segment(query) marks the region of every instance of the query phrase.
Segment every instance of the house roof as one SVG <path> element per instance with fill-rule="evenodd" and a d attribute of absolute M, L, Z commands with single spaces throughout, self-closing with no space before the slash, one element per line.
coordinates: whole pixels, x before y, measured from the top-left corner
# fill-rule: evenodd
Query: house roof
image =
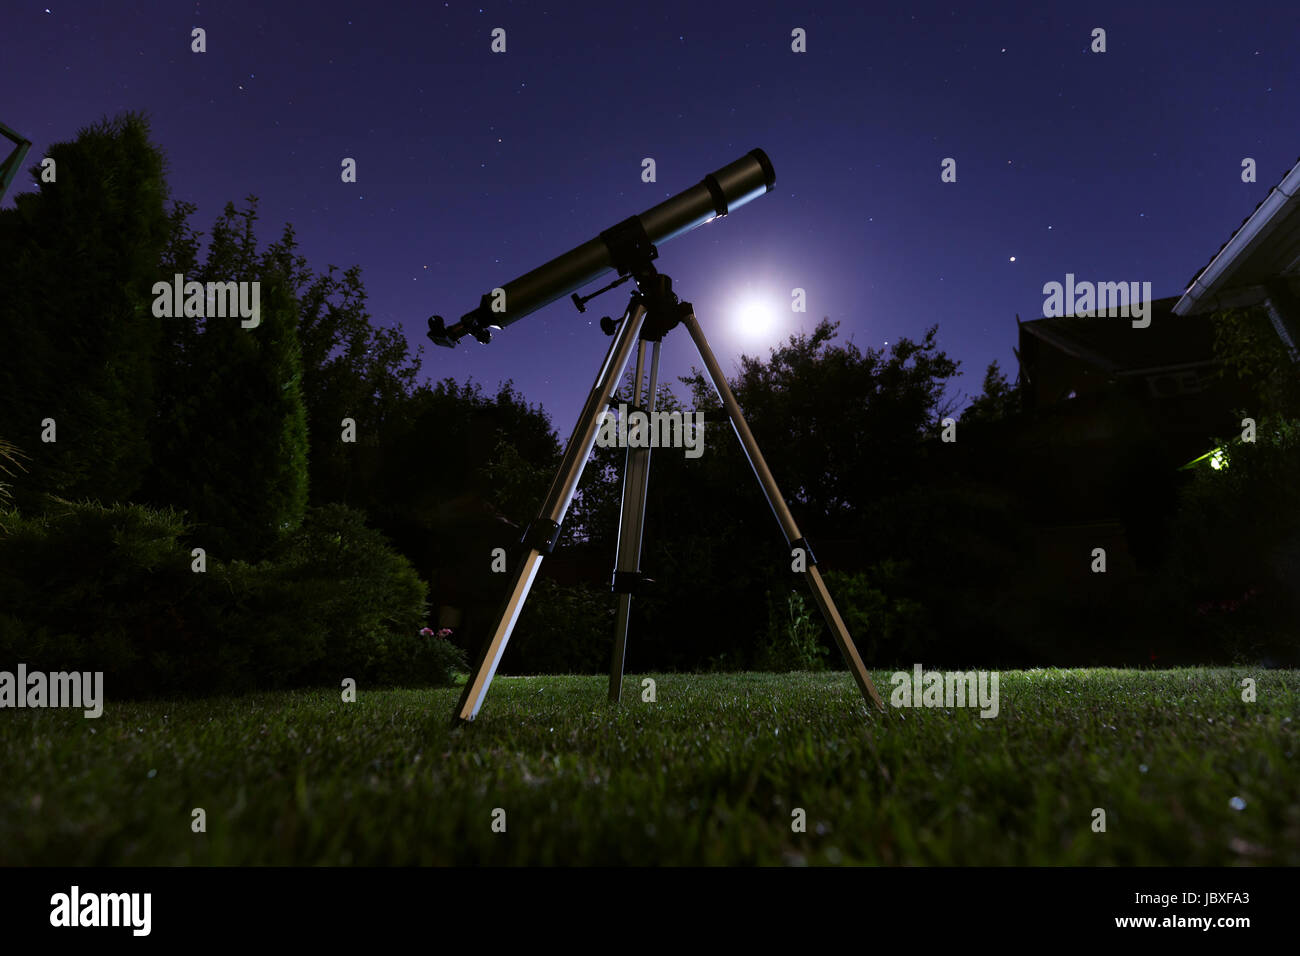
<path fill-rule="evenodd" d="M 1257 285 L 1277 276 L 1300 274 L 1300 158 L 1295 165 L 1242 222 L 1206 265 L 1192 278 L 1174 310 L 1179 315 L 1214 309 L 1216 295 L 1231 289 Z"/>
<path fill-rule="evenodd" d="M 1021 336 L 1029 335 L 1110 374 L 1131 375 L 1157 370 L 1205 364 L 1213 357 L 1213 329 L 1207 316 L 1196 315 L 1186 316 L 1176 315 L 1173 310 L 1179 296 L 1150 301 L 1150 325 L 1145 328 L 1134 328 L 1130 317 L 1083 316 L 1079 317 L 1044 318 L 1020 323 Z"/>

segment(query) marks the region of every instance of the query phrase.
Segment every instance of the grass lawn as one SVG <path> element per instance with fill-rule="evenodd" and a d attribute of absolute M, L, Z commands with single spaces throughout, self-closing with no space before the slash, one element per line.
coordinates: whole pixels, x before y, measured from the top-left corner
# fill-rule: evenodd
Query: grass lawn
<path fill-rule="evenodd" d="M 107 703 L 101 719 L 84 719 L 80 711 L 0 710 L 0 864 L 1300 864 L 1299 671 L 1185 669 L 1169 671 L 1061 670 L 1002 672 L 999 716 L 982 720 L 975 709 L 868 710 L 847 673 L 656 675 L 657 703 L 642 702 L 639 677 L 629 677 L 622 706 L 607 704 L 604 677 L 498 678 L 475 724 L 454 731 L 447 725 L 459 690 L 366 691 L 348 705 L 332 690 L 175 702 Z M 1242 702 L 1241 679 L 1257 679 L 1257 702 Z M 206 810 L 207 832 L 191 832 L 192 809 Z M 806 811 L 806 833 L 791 832 L 794 808 Z M 1093 832 L 1094 807 L 1106 810 L 1106 832 Z M 505 809 L 506 832 L 492 831 L 495 808 Z M 888 701 L 889 673 L 877 672 L 877 684 Z"/>

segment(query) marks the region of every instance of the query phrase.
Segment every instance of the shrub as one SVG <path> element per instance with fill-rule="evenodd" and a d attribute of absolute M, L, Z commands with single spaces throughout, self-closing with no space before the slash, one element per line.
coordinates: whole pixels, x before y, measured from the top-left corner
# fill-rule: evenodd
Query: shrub
<path fill-rule="evenodd" d="M 614 635 L 614 603 L 609 593 L 586 584 L 561 586 L 548 579 L 540 578 L 535 581 L 501 665 L 502 672 L 517 674 L 599 673 L 607 670 L 610 664 Z"/>
<path fill-rule="evenodd" d="M 814 616 L 817 612 L 799 591 L 790 590 L 779 596 L 770 591 L 767 593 L 768 621 L 765 639 L 757 655 L 755 666 L 760 670 L 781 672 L 825 670 L 828 650 L 821 640 L 821 624 Z"/>
<path fill-rule="evenodd" d="M 448 683 L 450 666 L 467 667 L 462 658 L 448 657 L 444 649 L 418 634 L 427 614 L 426 586 L 406 558 L 394 551 L 380 533 L 366 526 L 364 513 L 333 503 L 310 511 L 301 528 L 285 537 L 266 568 L 266 602 L 259 609 L 258 618 L 268 622 L 291 643 L 290 632 L 309 627 L 319 638 L 320 653 L 304 672 L 313 679 L 336 684 L 344 675 L 383 685 Z"/>
<path fill-rule="evenodd" d="M 1026 589 L 1032 541 L 1025 517 L 1010 494 L 989 485 L 938 483 L 919 486 L 870 504 L 859 534 L 871 548 L 864 583 L 882 593 L 890 609 L 884 621 L 893 621 L 891 636 L 880 643 L 885 631 L 866 620 L 868 631 L 880 635 L 870 660 L 895 658 L 899 663 L 968 664 L 973 653 L 986 656 L 991 649 L 1007 647 L 1019 639 L 1024 608 L 1041 600 Z M 863 612 L 881 614 L 881 598 L 862 592 Z"/>
<path fill-rule="evenodd" d="M 12 505 L 12 492 L 10 483 L 3 479 L 15 477 L 15 469 L 21 471 L 26 471 L 20 460 L 26 457 L 17 446 L 5 440 L 0 437 L 0 510 L 6 509 Z M 0 531 L 4 526 L 0 525 Z"/>
<path fill-rule="evenodd" d="M 1171 529 L 1171 546 L 1159 579 L 1165 596 L 1190 627 L 1193 643 L 1224 655 L 1241 659 L 1297 659 L 1300 645 L 1294 625 L 1300 606 L 1300 491 L 1294 478 L 1300 470 L 1300 420 L 1260 420 L 1256 442 L 1225 442 L 1219 468 L 1202 467 L 1195 471 L 1180 495 L 1180 505 Z"/>
<path fill-rule="evenodd" d="M 177 511 L 132 505 L 105 506 L 54 500 L 40 516 L 6 512 L 0 526 L 0 658 L 39 670 L 102 670 L 114 696 L 226 692 L 319 683 L 335 686 L 344 676 L 377 685 L 449 683 L 453 667 L 464 666 L 463 656 L 418 634 L 425 614 L 424 585 L 407 562 L 389 548 L 379 534 L 365 527 L 362 515 L 337 505 L 313 511 L 301 529 L 285 538 L 273 559 L 255 565 L 207 554 L 205 573 L 195 573 L 187 527 Z"/>
<path fill-rule="evenodd" d="M 466 652 L 451 640 L 451 632 L 448 628 L 437 632 L 430 628 L 422 628 L 420 634 L 423 640 L 418 650 L 422 667 L 429 675 L 427 682 L 437 685 L 448 685 L 452 683 L 456 674 L 468 672 L 469 668 Z"/>
<path fill-rule="evenodd" d="M 202 616 L 194 608 L 210 603 L 221 582 L 190 571 L 190 551 L 179 541 L 186 528 L 178 512 L 125 505 L 105 506 L 51 499 L 44 514 L 33 516 L 13 512 L 5 517 L 6 532 L 0 536 L 0 605 L 6 617 L 0 624 L 0 657 L 44 670 L 102 670 L 116 693 L 139 693 L 157 681 L 167 690 L 180 684 L 174 662 L 185 657 L 191 671 L 206 670 L 216 678 L 226 670 L 221 645 L 194 631 L 193 623 Z"/>
<path fill-rule="evenodd" d="M 826 573 L 825 579 L 833 599 L 861 656 L 871 666 L 887 663 L 917 662 L 923 659 L 926 642 L 927 620 L 925 611 L 919 603 L 899 593 L 907 570 L 906 564 L 886 559 L 865 572 L 851 573 L 833 570 Z"/>

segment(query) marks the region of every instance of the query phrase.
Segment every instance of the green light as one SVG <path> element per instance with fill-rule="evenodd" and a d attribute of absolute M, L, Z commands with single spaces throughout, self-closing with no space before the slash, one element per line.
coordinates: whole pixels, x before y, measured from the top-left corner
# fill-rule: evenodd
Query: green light
<path fill-rule="evenodd" d="M 1208 460 L 1208 464 L 1215 470 L 1221 470 L 1227 468 L 1229 464 L 1226 446 L 1221 446 L 1185 464 L 1180 470 L 1189 470 Z"/>

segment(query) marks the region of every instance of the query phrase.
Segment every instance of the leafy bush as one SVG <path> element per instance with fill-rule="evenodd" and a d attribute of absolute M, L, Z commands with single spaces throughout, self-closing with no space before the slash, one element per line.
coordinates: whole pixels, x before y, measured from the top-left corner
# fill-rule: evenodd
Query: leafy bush
<path fill-rule="evenodd" d="M 422 639 L 416 650 L 416 655 L 419 662 L 418 668 L 425 676 L 424 681 L 435 686 L 452 684 L 457 673 L 466 673 L 470 669 L 466 653 L 450 639 L 450 631 L 446 630 L 439 632 L 429 628 L 422 628 L 420 632 Z"/>
<path fill-rule="evenodd" d="M 1032 550 L 1028 522 L 1010 494 L 990 485 L 945 483 L 925 484 L 869 504 L 858 534 L 869 549 L 865 583 L 887 598 L 885 622 L 894 621 L 886 639 L 879 622 L 864 621 L 877 643 L 869 660 L 894 659 L 901 663 L 922 661 L 936 666 L 948 662 L 961 666 L 970 662 L 972 652 L 982 654 L 1022 639 L 1024 608 L 1041 600 L 1026 588 Z M 865 592 L 860 597 L 864 614 L 881 613 L 881 598 Z"/>
<path fill-rule="evenodd" d="M 915 662 L 922 659 L 926 632 L 926 618 L 924 607 L 899 593 L 907 568 L 900 562 L 886 560 L 865 572 L 853 573 L 832 570 L 825 574 L 826 583 L 849 632 L 863 659 L 873 666 L 889 663 Z"/>
<path fill-rule="evenodd" d="M 501 672 L 519 674 L 601 673 L 609 668 L 614 637 L 614 601 L 609 593 L 586 584 L 561 586 L 548 579 L 540 578 L 535 581 L 501 665 Z"/>
<path fill-rule="evenodd" d="M 25 457 L 18 447 L 0 437 L 0 510 L 10 507 L 12 502 L 12 495 L 11 484 L 3 479 L 15 476 L 15 469 L 25 470 L 20 460 Z"/>
<path fill-rule="evenodd" d="M 45 513 L 36 516 L 8 513 L 0 543 L 0 658 L 47 670 L 72 669 L 102 671 L 117 693 L 138 693 L 157 680 L 169 689 L 177 684 L 174 661 L 185 658 L 190 672 L 227 673 L 230 663 L 220 642 L 209 639 L 206 627 L 196 633 L 197 622 L 216 623 L 198 609 L 211 606 L 222 580 L 190 572 L 191 553 L 180 541 L 186 527 L 178 512 L 123 505 L 109 507 L 52 499 Z"/>
<path fill-rule="evenodd" d="M 1300 639 L 1294 623 L 1300 610 L 1300 498 L 1295 476 L 1300 472 L 1300 420 L 1276 419 L 1259 421 L 1256 442 L 1233 441 L 1223 444 L 1218 468 L 1201 466 L 1183 489 L 1171 533 L 1171 546 L 1160 578 L 1165 596 L 1190 625 L 1194 641 L 1236 658 L 1280 658 L 1293 661 L 1300 657 Z"/>
<path fill-rule="evenodd" d="M 311 510 L 301 529 L 286 536 L 264 568 L 263 601 L 256 616 L 291 645 L 293 632 L 309 627 L 320 650 L 304 673 L 313 679 L 336 683 L 344 675 L 381 684 L 448 682 L 447 661 L 433 649 L 438 646 L 418 634 L 426 615 L 426 586 L 408 561 L 391 549 L 382 535 L 366 526 L 363 513 L 335 504 Z"/>
<path fill-rule="evenodd" d="M 767 598 L 769 616 L 765 640 L 758 653 L 755 667 L 760 670 L 782 672 L 825 670 L 828 650 L 821 640 L 821 625 L 815 610 L 799 591 L 789 590 L 779 597 L 769 590 Z"/>
<path fill-rule="evenodd" d="M 42 670 L 102 670 L 115 695 L 223 692 L 319 683 L 335 686 L 345 676 L 374 685 L 449 683 L 452 669 L 466 666 L 463 657 L 445 641 L 434 642 L 418 634 L 425 614 L 424 586 L 410 565 L 365 525 L 361 514 L 336 505 L 313 511 L 301 529 L 285 538 L 273 558 L 257 565 L 207 556 L 206 572 L 196 574 L 184 519 L 174 510 L 53 500 L 43 515 L 4 514 L 0 550 L 0 659 Z"/>

